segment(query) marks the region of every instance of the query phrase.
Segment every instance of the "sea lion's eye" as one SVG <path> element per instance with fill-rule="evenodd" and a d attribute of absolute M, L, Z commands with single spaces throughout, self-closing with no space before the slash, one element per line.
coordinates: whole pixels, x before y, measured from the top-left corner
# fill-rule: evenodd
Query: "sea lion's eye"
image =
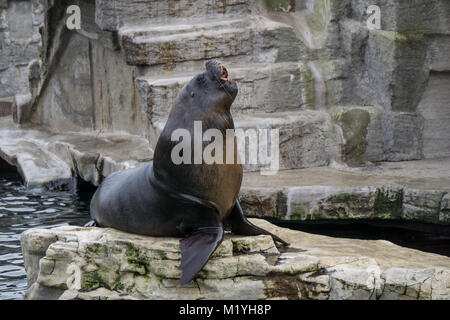
<path fill-rule="evenodd" d="M 191 92 L 190 94 L 191 98 L 193 98 L 195 94 L 193 93 L 195 92 Z"/>

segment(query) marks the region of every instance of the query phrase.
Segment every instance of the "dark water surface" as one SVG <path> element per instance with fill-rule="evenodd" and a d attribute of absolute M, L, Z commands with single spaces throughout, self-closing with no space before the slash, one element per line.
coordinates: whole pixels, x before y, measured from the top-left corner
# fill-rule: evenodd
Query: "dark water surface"
<path fill-rule="evenodd" d="M 81 226 L 90 220 L 89 213 L 89 202 L 96 188 L 86 184 L 79 185 L 78 195 L 63 192 L 35 191 L 27 190 L 22 184 L 20 176 L 14 168 L 6 166 L 0 159 L 0 300 L 11 299 L 22 299 L 26 288 L 26 275 L 24 269 L 20 241 L 20 234 L 24 231 L 31 228 L 48 228 L 67 225 L 74 225 Z M 403 221 L 308 221 L 301 222 L 293 221 L 273 221 L 269 219 L 272 223 L 280 226 L 303 231 L 335 237 L 340 237 L 360 239 L 384 239 L 399 245 L 433 253 L 450 256 L 450 227 L 421 224 L 413 224 Z"/>
<path fill-rule="evenodd" d="M 67 225 L 84 225 L 89 220 L 89 206 L 90 192 L 77 195 L 61 192 L 28 191 L 22 184 L 20 177 L 17 173 L 11 170 L 5 170 L 0 167 L 0 300 L 11 299 L 21 299 L 26 289 L 26 276 L 23 263 L 20 241 L 20 234 L 24 231 L 31 228 L 48 228 Z"/>
<path fill-rule="evenodd" d="M 305 232 L 339 238 L 359 239 L 368 240 L 386 240 L 400 246 L 420 250 L 426 252 L 444 255 L 450 257 L 450 226 L 445 226 L 397 220 L 338 220 L 304 221 L 300 222 L 294 221 L 273 221 L 269 221 L 279 226 Z"/>

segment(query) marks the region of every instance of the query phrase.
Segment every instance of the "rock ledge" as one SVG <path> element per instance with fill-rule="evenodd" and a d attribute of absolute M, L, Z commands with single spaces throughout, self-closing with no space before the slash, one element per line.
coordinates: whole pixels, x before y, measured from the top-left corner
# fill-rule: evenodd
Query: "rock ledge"
<path fill-rule="evenodd" d="M 111 229 L 72 227 L 60 227 L 52 229 L 32 229 L 23 233 L 21 239 L 29 287 L 25 299 L 321 299 L 450 299 L 450 258 L 400 247 L 386 241 L 372 241 L 334 238 L 310 234 L 277 227 L 263 220 L 252 219 L 252 222 L 281 236 L 292 244 L 288 250 L 280 253 L 269 236 L 247 237 L 228 235 L 207 264 L 194 280 L 184 286 L 179 285 L 179 239 L 146 237 L 126 233 Z"/>

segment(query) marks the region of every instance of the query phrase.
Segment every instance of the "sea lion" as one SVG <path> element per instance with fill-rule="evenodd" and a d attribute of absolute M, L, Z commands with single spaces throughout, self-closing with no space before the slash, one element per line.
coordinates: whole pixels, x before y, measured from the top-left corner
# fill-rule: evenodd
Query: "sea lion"
<path fill-rule="evenodd" d="M 105 179 L 93 196 L 90 208 L 92 218 L 97 226 L 110 227 L 132 233 L 153 236 L 161 236 L 184 237 L 180 240 L 182 276 L 180 280 L 181 284 L 186 284 L 199 272 L 223 239 L 224 227 L 239 235 L 255 235 L 264 234 L 271 235 L 275 241 L 288 245 L 284 240 L 252 224 L 244 217 L 238 198 L 243 174 L 242 165 L 237 163 L 236 141 L 234 137 L 234 164 L 225 164 L 226 150 L 224 143 L 224 164 L 195 164 L 194 160 L 190 163 L 174 164 L 171 158 L 172 149 L 178 142 L 170 139 L 175 129 L 187 129 L 194 138 L 194 121 L 201 121 L 204 130 L 215 128 L 225 134 L 225 129 L 235 129 L 230 109 L 238 91 L 236 82 L 228 78 L 228 73 L 225 67 L 213 59 L 206 63 L 206 71 L 197 75 L 181 89 L 170 112 L 167 122 L 157 142 L 153 162 L 135 168 L 113 173 Z M 202 143 L 203 149 L 207 143 Z M 194 146 L 193 138 L 190 143 Z"/>

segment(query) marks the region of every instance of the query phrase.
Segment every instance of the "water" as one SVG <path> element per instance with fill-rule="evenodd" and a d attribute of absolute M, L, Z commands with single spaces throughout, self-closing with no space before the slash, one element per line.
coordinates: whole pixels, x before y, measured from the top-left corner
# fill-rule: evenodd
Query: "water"
<path fill-rule="evenodd" d="M 31 228 L 48 228 L 67 225 L 83 225 L 90 220 L 89 215 L 89 202 L 91 191 L 77 195 L 61 192 L 56 193 L 50 192 L 27 191 L 23 185 L 18 174 L 10 169 L 2 169 L 0 163 L 0 300 L 11 299 L 22 299 L 27 286 L 20 242 L 20 234 L 24 231 Z"/>
<path fill-rule="evenodd" d="M 398 220 L 384 220 L 380 219 L 368 220 L 351 219 L 345 220 L 314 220 L 298 222 L 299 221 L 275 221 L 268 219 L 271 222 L 279 226 L 310 233 L 324 235 L 332 237 L 369 240 L 386 240 L 401 246 L 450 257 L 450 226 L 445 226 Z"/>

